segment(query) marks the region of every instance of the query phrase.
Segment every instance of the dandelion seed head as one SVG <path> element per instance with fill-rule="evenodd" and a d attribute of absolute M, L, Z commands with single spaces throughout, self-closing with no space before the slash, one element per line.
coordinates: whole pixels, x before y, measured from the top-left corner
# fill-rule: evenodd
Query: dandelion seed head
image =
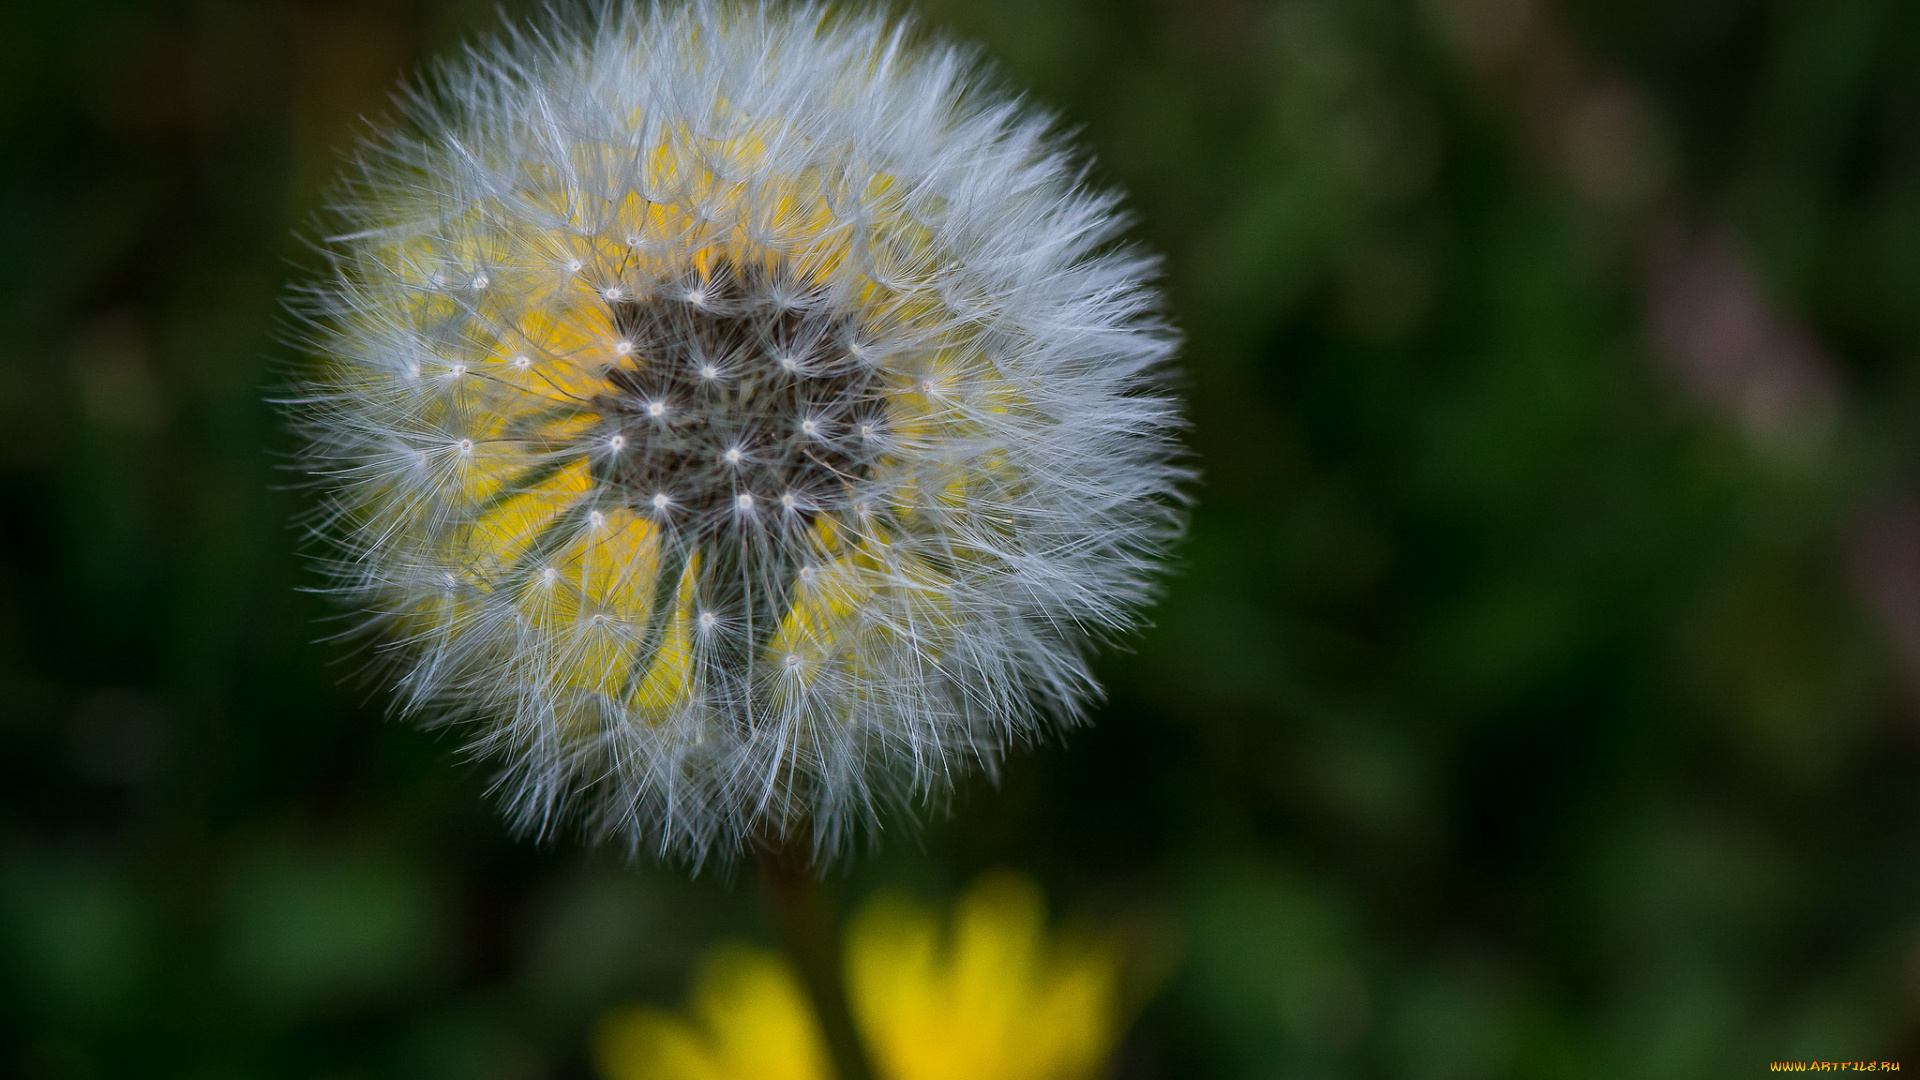
<path fill-rule="evenodd" d="M 292 407 L 326 498 L 320 513 L 336 590 L 373 617 L 403 710 L 460 725 L 505 769 L 499 788 L 516 826 L 543 835 L 572 820 L 631 849 L 701 858 L 806 826 L 823 850 L 875 825 L 881 806 L 940 797 L 968 768 L 994 769 L 1008 747 L 1079 718 L 1099 690 L 1087 666 L 1093 646 L 1134 626 L 1181 522 L 1178 407 L 1163 387 L 1176 336 L 1158 315 L 1154 260 L 1121 242 L 1115 195 L 1085 186 L 1085 165 L 1044 116 L 990 88 L 971 56 L 882 14 L 695 0 L 681 6 L 583 5 L 442 66 L 339 188 L 333 276 L 308 291 L 317 364 Z M 443 358 L 456 379 L 418 382 L 418 357 Z M 478 294 L 445 289 L 444 266 L 464 271 Z"/>

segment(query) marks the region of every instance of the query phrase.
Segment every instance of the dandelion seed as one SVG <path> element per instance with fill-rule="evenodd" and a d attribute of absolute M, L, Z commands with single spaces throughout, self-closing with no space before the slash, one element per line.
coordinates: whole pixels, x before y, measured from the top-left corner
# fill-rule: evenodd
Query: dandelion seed
<path fill-rule="evenodd" d="M 1084 162 L 1039 114 L 990 88 L 960 49 L 918 37 L 888 16 L 704 0 L 662 6 L 616 3 L 575 7 L 444 66 L 407 105 L 408 132 L 380 136 L 339 188 L 333 277 L 308 292 L 318 365 L 293 407 L 321 483 L 337 591 L 376 618 L 404 710 L 463 725 L 507 770 L 500 789 L 517 826 L 541 834 L 570 819 L 629 847 L 701 857 L 806 826 L 823 849 L 874 823 L 880 805 L 936 796 L 970 767 L 993 767 L 1008 746 L 1078 718 L 1098 689 L 1086 665 L 1091 646 L 1132 627 L 1180 523 L 1177 407 L 1162 383 L 1176 337 L 1157 314 L 1153 259 L 1121 244 L 1115 195 L 1086 187 Z M 393 381 L 416 357 L 451 354 L 457 376 L 509 354 L 522 379 L 463 378 L 456 394 Z M 485 304 L 420 288 L 428 266 L 478 266 Z M 623 633 L 580 635 L 581 608 L 605 613 Z M 450 440 L 464 455 L 457 470 L 433 464 Z M 568 586 L 531 595 L 524 581 Z"/>

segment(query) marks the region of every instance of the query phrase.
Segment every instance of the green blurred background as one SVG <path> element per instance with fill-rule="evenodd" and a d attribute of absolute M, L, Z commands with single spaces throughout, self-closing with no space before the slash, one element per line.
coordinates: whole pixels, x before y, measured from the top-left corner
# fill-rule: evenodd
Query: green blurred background
<path fill-rule="evenodd" d="M 927 826 L 894 819 L 884 845 L 836 877 L 843 898 L 887 885 L 938 898 L 990 865 L 1034 873 L 1062 912 L 1092 920 L 1146 915 L 1182 958 L 1122 1049 L 1120 1078 L 1737 1077 L 1780 1057 L 1920 1060 L 1920 299 L 1920 4 L 1865 0 L 943 0 L 923 13 L 989 52 L 1082 133 L 1105 180 L 1128 188 L 1183 325 L 1200 503 L 1157 625 L 1100 666 L 1113 692 L 1092 728 L 1014 759 L 1000 785 L 975 783 Z M 276 340 L 279 296 L 309 256 L 296 240 L 361 116 L 381 113 L 397 77 L 498 22 L 484 0 L 9 0 L 0 10 L 0 1073 L 26 1078 L 586 1078 L 590 1024 L 610 1003 L 680 998 L 691 958 L 721 938 L 771 939 L 752 876 L 630 865 L 571 843 L 515 844 L 492 815 L 486 767 L 461 759 L 456 741 L 385 720 L 381 694 L 353 685 L 287 521 L 307 499 L 280 469 L 291 446 L 262 392 L 295 353 Z"/>

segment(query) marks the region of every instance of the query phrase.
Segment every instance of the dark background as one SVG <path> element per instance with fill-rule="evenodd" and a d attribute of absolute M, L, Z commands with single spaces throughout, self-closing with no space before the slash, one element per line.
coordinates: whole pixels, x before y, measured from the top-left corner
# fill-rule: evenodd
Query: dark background
<path fill-rule="evenodd" d="M 891 820 L 885 844 L 835 876 L 849 900 L 884 884 L 938 899 L 990 865 L 1028 870 L 1068 915 L 1134 919 L 1180 958 L 1123 1050 L 1123 1077 L 1326 1078 L 1749 1077 L 1775 1058 L 1920 1058 L 1920 298 L 1920 6 L 1895 0 L 945 0 L 927 18 L 974 41 L 1082 133 L 1106 180 L 1128 188 L 1183 327 L 1199 504 L 1156 627 L 1101 663 L 1113 693 L 1092 728 L 1023 756 L 923 827 Z M 498 22 L 488 3 L 9 0 L 0 10 L 0 1072 L 25 1078 L 584 1078 L 590 1025 L 613 1002 L 679 1000 L 692 956 L 724 937 L 770 940 L 752 874 L 626 866 L 610 855 L 509 840 L 456 741 L 385 720 L 382 695 L 353 686 L 287 522 L 307 499 L 278 467 L 292 446 L 262 392 L 296 353 L 275 340 L 284 283 L 310 258 L 296 241 L 361 114 L 379 114 L 397 77 Z"/>

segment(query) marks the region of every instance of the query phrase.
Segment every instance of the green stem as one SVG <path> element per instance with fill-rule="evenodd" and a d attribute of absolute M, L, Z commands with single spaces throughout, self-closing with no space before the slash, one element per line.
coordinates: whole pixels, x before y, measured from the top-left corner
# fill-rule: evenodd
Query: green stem
<path fill-rule="evenodd" d="M 844 988 L 841 944 L 831 891 L 811 868 L 804 838 L 785 837 L 760 844 L 758 855 L 763 883 L 786 952 L 800 975 L 815 1008 L 837 1080 L 877 1080 L 866 1049 L 854 1022 Z"/>

